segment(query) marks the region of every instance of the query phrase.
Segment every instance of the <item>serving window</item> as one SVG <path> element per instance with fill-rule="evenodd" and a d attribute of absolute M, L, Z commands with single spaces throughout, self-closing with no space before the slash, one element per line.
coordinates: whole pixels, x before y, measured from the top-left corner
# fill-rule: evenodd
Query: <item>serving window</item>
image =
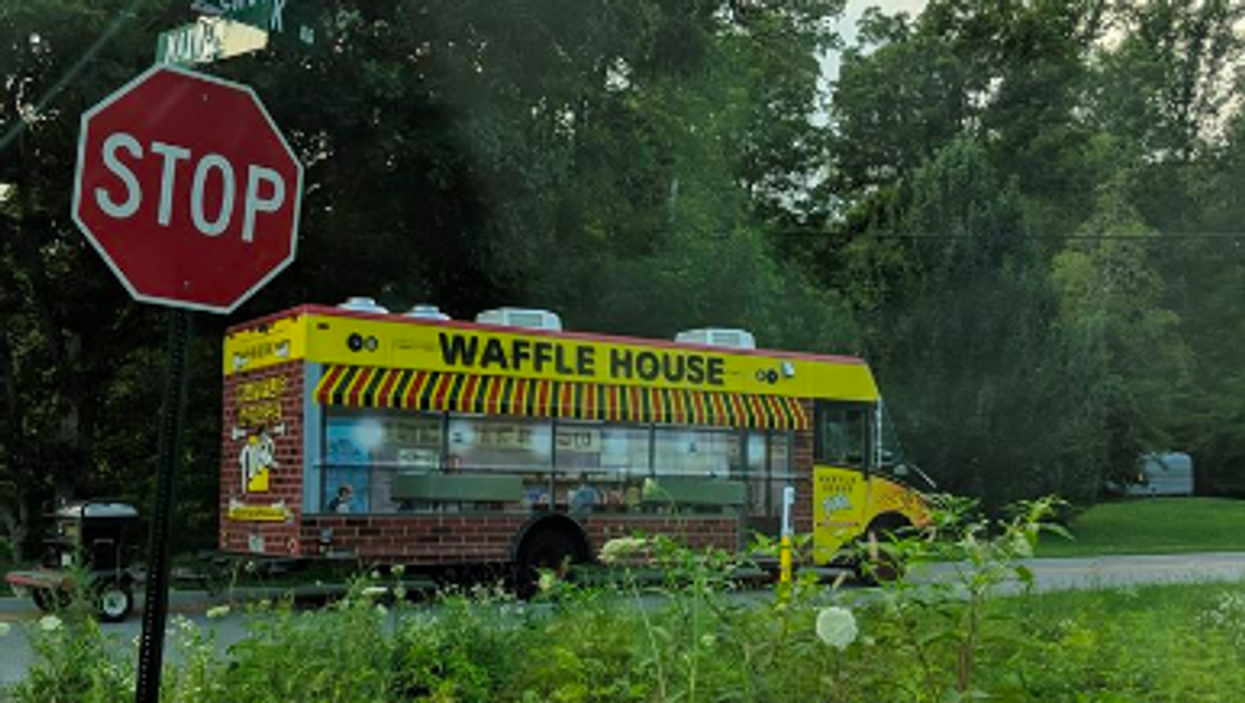
<path fill-rule="evenodd" d="M 440 414 L 402 413 L 368 409 L 332 408 L 325 417 L 321 503 L 322 511 L 341 513 L 379 513 L 394 512 L 403 508 L 403 501 L 394 499 L 391 494 L 395 475 L 400 471 L 438 471 L 443 464 L 444 418 Z"/>
<path fill-rule="evenodd" d="M 319 497 L 320 512 L 373 514 L 471 509 L 518 510 L 622 511 L 659 508 L 644 492 L 653 486 L 712 511 L 746 506 L 770 514 L 790 473 L 790 431 L 676 426 L 612 422 L 329 406 L 324 412 Z M 740 493 L 739 500 L 696 493 L 732 481 Z M 699 478 L 712 482 L 697 488 Z"/>
<path fill-rule="evenodd" d="M 547 472 L 552 469 L 552 422 L 548 420 L 528 420 L 509 418 L 461 416 L 451 415 L 448 422 L 447 469 L 455 471 L 474 471 L 504 473 L 522 473 Z"/>
<path fill-rule="evenodd" d="M 732 429 L 670 427 L 657 427 L 653 435 L 655 472 L 660 475 L 725 478 L 739 474 L 741 470 L 740 453 L 740 431 Z"/>

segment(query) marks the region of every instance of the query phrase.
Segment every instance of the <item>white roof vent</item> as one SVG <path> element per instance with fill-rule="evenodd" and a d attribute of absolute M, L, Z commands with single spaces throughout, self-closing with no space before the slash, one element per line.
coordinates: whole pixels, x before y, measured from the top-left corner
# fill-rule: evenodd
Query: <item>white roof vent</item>
<path fill-rule="evenodd" d="M 508 307 L 483 311 L 476 316 L 476 322 L 480 323 L 556 331 L 562 331 L 562 324 L 559 316 L 555 313 L 545 310 Z"/>
<path fill-rule="evenodd" d="M 405 316 L 422 319 L 437 320 L 451 320 L 450 316 L 440 311 L 438 307 L 434 305 L 424 304 L 417 304 L 404 314 Z"/>
<path fill-rule="evenodd" d="M 703 328 L 683 331 L 676 334 L 675 341 L 681 343 L 687 343 L 743 349 L 756 349 L 755 337 L 751 332 L 740 329 L 718 328 Z"/>
<path fill-rule="evenodd" d="M 376 303 L 374 299 L 369 297 L 353 296 L 337 306 L 340 309 L 357 312 L 380 313 L 389 313 L 388 309 Z"/>

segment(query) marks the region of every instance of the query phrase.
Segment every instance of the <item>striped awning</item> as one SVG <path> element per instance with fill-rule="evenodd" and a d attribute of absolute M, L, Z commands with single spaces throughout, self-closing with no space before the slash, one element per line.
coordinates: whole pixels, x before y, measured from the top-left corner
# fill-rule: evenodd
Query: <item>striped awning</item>
<path fill-rule="evenodd" d="M 421 411 L 443 411 L 533 417 L 546 417 L 623 422 L 807 430 L 810 420 L 798 399 L 777 396 L 649 388 L 400 369 L 330 365 L 316 387 L 315 398 L 319 404 L 364 408 L 397 408 Z"/>

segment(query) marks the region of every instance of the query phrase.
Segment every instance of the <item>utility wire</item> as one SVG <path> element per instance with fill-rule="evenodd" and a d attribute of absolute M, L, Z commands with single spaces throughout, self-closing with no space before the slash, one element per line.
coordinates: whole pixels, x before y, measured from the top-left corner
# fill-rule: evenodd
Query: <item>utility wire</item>
<path fill-rule="evenodd" d="M 1072 241 L 1100 241 L 1145 244 L 1164 243 L 1173 241 L 1204 240 L 1245 241 L 1245 232 L 1223 231 L 1225 232 L 1150 232 L 1134 234 L 1098 235 L 1069 234 L 1065 235 L 1006 235 L 1006 239 L 1022 239 L 1046 242 L 1051 241 L 1061 242 Z M 979 240 L 987 239 L 987 235 L 956 235 L 913 233 L 849 234 L 827 231 L 789 229 L 773 232 L 783 236 L 798 236 L 861 240 L 943 241 L 948 240 Z"/>

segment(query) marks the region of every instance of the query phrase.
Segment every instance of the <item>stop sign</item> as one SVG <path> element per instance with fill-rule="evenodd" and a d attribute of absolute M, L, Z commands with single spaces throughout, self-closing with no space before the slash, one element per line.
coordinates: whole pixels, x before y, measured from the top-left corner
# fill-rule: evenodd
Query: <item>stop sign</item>
<path fill-rule="evenodd" d="M 228 314 L 295 259 L 303 168 L 251 88 L 167 65 L 151 68 L 82 115 L 73 201 L 73 219 L 137 301 Z"/>

